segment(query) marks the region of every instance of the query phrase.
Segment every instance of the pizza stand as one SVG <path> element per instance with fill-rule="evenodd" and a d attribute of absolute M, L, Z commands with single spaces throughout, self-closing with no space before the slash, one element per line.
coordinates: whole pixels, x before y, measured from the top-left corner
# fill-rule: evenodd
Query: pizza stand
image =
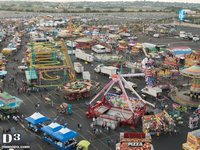
<path fill-rule="evenodd" d="M 129 132 L 123 132 L 125 133 L 120 133 L 120 142 L 116 144 L 116 150 L 154 150 L 153 145 L 151 143 L 151 138 L 150 134 L 141 133 Z"/>

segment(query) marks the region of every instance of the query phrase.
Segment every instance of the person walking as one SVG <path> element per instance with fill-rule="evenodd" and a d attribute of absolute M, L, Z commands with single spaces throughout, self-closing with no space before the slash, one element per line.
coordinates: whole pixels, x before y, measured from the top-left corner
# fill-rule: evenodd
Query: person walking
<path fill-rule="evenodd" d="M 82 126 L 79 122 L 78 124 L 77 127 L 78 125 L 78 130 L 81 130 Z"/>
<path fill-rule="evenodd" d="M 93 130 L 94 127 L 94 124 L 92 123 L 91 122 L 90 126 Z"/>
<path fill-rule="evenodd" d="M 40 106 L 40 103 L 39 102 L 35 104 L 36 111 L 37 110 L 38 110 Z"/>

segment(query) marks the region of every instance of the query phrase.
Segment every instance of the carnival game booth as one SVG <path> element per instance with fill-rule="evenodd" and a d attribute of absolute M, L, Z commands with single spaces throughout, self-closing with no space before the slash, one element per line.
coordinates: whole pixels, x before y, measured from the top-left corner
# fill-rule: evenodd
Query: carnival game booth
<path fill-rule="evenodd" d="M 152 135 L 159 133 L 158 134 L 165 132 L 165 133 L 168 132 L 172 132 L 174 128 L 175 124 L 174 121 L 166 111 L 163 111 L 159 113 L 154 115 L 146 115 L 142 117 L 143 128 L 143 132 L 146 133 L 150 133 Z"/>
<path fill-rule="evenodd" d="M 168 56 L 164 59 L 163 64 L 163 65 L 169 68 L 178 69 L 179 65 L 179 59 L 176 57 L 172 56 Z"/>
<path fill-rule="evenodd" d="M 120 143 L 117 143 L 116 146 L 116 150 L 154 150 L 153 145 L 151 143 L 151 136 L 148 134 L 142 133 L 126 132 L 124 133 L 120 133 Z"/>
<path fill-rule="evenodd" d="M 134 54 L 138 54 L 141 50 L 142 52 L 142 49 L 143 47 L 141 43 L 137 43 L 133 44 L 135 43 L 130 43 L 129 46 L 131 49 L 131 53 Z"/>
<path fill-rule="evenodd" d="M 9 114 L 17 112 L 19 107 L 20 107 L 23 101 L 20 99 L 14 96 L 12 96 L 6 92 L 2 92 L 4 93 L 0 93 L 0 111 L 5 114 Z"/>
<path fill-rule="evenodd" d="M 198 64 L 200 59 L 200 51 L 194 51 L 190 54 L 185 56 L 185 66 L 188 67 L 193 66 Z"/>
<path fill-rule="evenodd" d="M 38 77 L 37 73 L 35 69 L 30 69 L 25 71 L 25 76 L 28 84 L 31 85 L 37 83 Z"/>
<path fill-rule="evenodd" d="M 96 120 L 96 124 L 101 126 L 104 125 L 108 126 L 112 129 L 114 129 L 119 125 L 129 125 L 133 127 L 135 127 L 139 119 L 145 114 L 146 110 L 146 104 L 150 104 L 148 102 L 144 101 L 132 87 L 129 87 L 133 93 L 138 97 L 136 98 L 132 98 L 128 96 L 125 90 L 124 85 L 125 84 L 129 85 L 125 79 L 124 80 L 123 76 L 136 76 L 139 74 L 135 74 L 131 75 L 114 75 L 112 76 L 112 80 L 94 97 L 89 104 L 89 108 L 86 114 L 90 118 L 97 118 Z M 108 93 L 115 84 L 118 84 L 122 92 L 122 94 L 118 95 L 110 93 Z M 93 102 L 99 98 L 101 94 L 101 99 L 94 104 Z"/>
<path fill-rule="evenodd" d="M 76 48 L 81 49 L 90 49 L 91 48 L 93 44 L 93 40 L 90 38 L 89 38 L 83 37 L 85 38 L 80 38 L 75 41 L 77 43 Z"/>
<path fill-rule="evenodd" d="M 28 122 L 28 127 L 35 132 L 37 132 L 41 130 L 41 126 L 42 128 L 46 122 L 50 121 L 50 119 L 48 117 L 44 116 L 38 112 L 36 112 L 30 116 L 24 119 Z"/>
<path fill-rule="evenodd" d="M 187 142 L 182 145 L 183 150 L 199 150 L 200 148 L 200 129 L 196 130 L 189 132 L 187 138 Z"/>
<path fill-rule="evenodd" d="M 128 49 L 128 43 L 127 45 L 126 41 L 122 40 L 118 42 L 118 46 L 117 50 L 120 51 L 124 51 Z"/>
<path fill-rule="evenodd" d="M 47 142 L 55 146 L 57 149 L 62 150 L 75 150 L 77 143 L 78 142 L 74 139 L 78 136 L 78 133 L 74 131 L 69 129 L 69 128 L 64 127 L 61 125 L 57 123 L 52 123 L 48 125 L 41 128 L 41 130 L 43 133 L 43 139 Z"/>

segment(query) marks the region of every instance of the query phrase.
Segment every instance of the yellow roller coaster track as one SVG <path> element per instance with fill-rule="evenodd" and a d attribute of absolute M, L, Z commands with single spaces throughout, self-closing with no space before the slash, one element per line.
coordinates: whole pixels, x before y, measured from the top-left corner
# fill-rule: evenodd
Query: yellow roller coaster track
<path fill-rule="evenodd" d="M 63 84 L 59 84 L 55 85 L 34 85 L 34 87 L 56 87 L 63 86 Z"/>
<path fill-rule="evenodd" d="M 62 40 L 62 48 L 61 49 L 63 52 L 65 60 L 63 62 L 65 67 L 66 65 L 68 69 L 67 72 L 68 70 L 68 74 L 70 81 L 75 81 L 76 79 L 76 74 L 74 69 L 73 66 L 70 56 L 68 55 L 68 51 L 63 39 Z"/>
<path fill-rule="evenodd" d="M 41 65 L 35 66 L 33 65 L 36 69 L 41 70 L 59 70 L 66 69 L 69 67 L 65 66 L 47 66 Z"/>
<path fill-rule="evenodd" d="M 41 72 L 40 73 L 40 78 L 44 80 L 51 80 L 51 81 L 55 80 L 59 80 L 60 78 L 60 76 L 52 76 L 48 75 L 47 71 L 43 71 Z M 45 76 L 46 76 L 46 77 L 45 78 Z"/>

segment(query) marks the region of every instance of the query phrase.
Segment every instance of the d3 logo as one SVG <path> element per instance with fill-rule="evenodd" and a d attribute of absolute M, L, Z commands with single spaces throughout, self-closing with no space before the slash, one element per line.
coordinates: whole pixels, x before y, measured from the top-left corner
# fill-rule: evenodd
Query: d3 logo
<path fill-rule="evenodd" d="M 12 134 L 14 135 L 10 134 L 3 134 L 3 144 L 10 143 L 14 140 L 15 141 L 20 141 L 21 137 L 21 135 L 19 134 Z"/>

